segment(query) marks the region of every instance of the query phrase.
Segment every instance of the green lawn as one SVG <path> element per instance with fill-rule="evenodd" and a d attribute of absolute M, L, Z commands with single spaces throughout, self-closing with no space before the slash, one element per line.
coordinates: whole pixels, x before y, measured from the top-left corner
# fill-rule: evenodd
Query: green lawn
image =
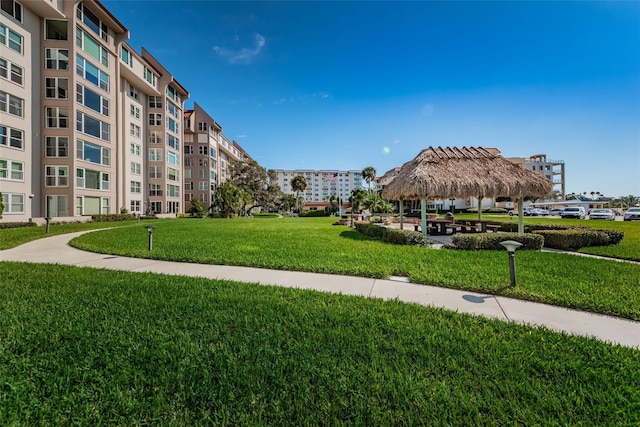
<path fill-rule="evenodd" d="M 511 296 L 640 320 L 640 265 L 588 258 L 565 254 L 529 251 L 517 253 L 518 286 L 514 288 L 505 287 L 509 282 L 508 257 L 504 251 L 456 251 L 392 245 L 365 237 L 347 227 L 331 225 L 332 218 L 240 218 L 236 219 L 191 219 L 158 221 L 154 234 L 154 248 L 151 253 L 147 251 L 147 230 L 142 226 L 90 233 L 73 240 L 72 244 L 83 249 L 119 255 L 191 262 L 251 266 L 278 269 L 342 274 L 381 278 L 386 278 L 391 275 L 408 276 L 412 282 Z"/>
<path fill-rule="evenodd" d="M 404 303 L 195 278 L 4 262 L 0 267 L 0 425 L 370 425 L 640 425 L 640 351 L 534 328 Z M 168 243 L 163 236 L 178 230 L 195 232 L 180 221 L 168 221 L 157 229 L 158 247 Z M 188 236 L 192 241 L 220 230 L 202 225 L 200 234 Z M 234 240 L 217 251 L 233 250 Z M 300 231 L 291 231 L 291 237 L 300 237 Z"/>

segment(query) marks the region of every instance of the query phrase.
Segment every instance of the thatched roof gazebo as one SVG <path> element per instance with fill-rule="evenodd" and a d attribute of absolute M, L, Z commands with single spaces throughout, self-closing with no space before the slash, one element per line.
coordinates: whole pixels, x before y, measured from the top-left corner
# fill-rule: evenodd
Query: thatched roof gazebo
<path fill-rule="evenodd" d="M 382 197 L 388 200 L 414 200 L 418 199 L 422 201 L 422 230 L 426 235 L 426 198 L 457 198 L 476 197 L 480 200 L 485 197 L 514 197 L 521 200 L 526 197 L 544 196 L 552 191 L 552 183 L 541 175 L 513 163 L 501 156 L 498 149 L 475 147 L 435 147 L 430 147 L 420 152 L 414 159 L 404 164 L 396 177 L 383 190 Z M 520 217 L 519 232 L 523 230 L 522 215 L 522 203 L 519 203 Z"/>

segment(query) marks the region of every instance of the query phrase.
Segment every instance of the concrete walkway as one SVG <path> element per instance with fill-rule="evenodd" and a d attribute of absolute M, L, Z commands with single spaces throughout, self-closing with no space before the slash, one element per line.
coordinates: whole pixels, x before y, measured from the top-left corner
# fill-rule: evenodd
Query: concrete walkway
<path fill-rule="evenodd" d="M 440 307 L 463 313 L 468 313 L 502 320 L 535 325 L 570 334 L 593 337 L 600 340 L 629 347 L 640 348 L 640 322 L 503 297 L 408 283 L 400 278 L 396 280 L 385 280 L 347 276 L 229 266 L 225 266 L 172 262 L 133 258 L 85 252 L 71 247 L 67 242 L 87 231 L 39 239 L 9 250 L 0 251 L 0 260 L 42 263 L 51 263 L 98 268 L 222 279 L 320 291 L 386 299 L 394 299 L 429 306 Z"/>

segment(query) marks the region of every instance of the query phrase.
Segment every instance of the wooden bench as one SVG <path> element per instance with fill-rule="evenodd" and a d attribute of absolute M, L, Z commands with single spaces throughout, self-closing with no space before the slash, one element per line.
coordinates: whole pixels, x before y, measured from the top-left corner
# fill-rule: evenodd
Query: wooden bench
<path fill-rule="evenodd" d="M 500 225 L 488 224 L 486 226 L 487 231 L 496 232 L 500 229 L 501 226 Z"/>
<path fill-rule="evenodd" d="M 458 224 L 453 224 L 453 223 L 451 224 L 446 224 L 445 227 L 447 230 L 451 230 L 451 233 L 454 234 L 457 232 L 461 232 L 462 228 L 462 226 Z"/>

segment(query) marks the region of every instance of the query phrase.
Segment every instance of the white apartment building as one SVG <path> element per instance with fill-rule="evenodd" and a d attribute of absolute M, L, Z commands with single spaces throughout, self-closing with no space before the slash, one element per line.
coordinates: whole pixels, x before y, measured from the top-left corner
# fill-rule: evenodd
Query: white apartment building
<path fill-rule="evenodd" d="M 547 154 L 535 154 L 528 157 L 516 158 L 506 158 L 514 163 L 518 164 L 543 176 L 553 183 L 553 195 L 555 199 L 565 200 L 566 196 L 565 175 L 565 164 L 563 160 L 553 160 L 547 159 Z"/>
<path fill-rule="evenodd" d="M 332 195 L 346 201 L 350 196 L 352 191 L 356 189 L 366 189 L 360 170 L 350 170 L 346 171 L 334 170 L 289 170 L 275 169 L 278 179 L 278 183 L 284 194 L 296 194 L 291 187 L 290 182 L 294 177 L 299 175 L 304 176 L 307 182 L 307 186 L 305 192 L 300 194 L 308 202 L 327 202 Z"/>

